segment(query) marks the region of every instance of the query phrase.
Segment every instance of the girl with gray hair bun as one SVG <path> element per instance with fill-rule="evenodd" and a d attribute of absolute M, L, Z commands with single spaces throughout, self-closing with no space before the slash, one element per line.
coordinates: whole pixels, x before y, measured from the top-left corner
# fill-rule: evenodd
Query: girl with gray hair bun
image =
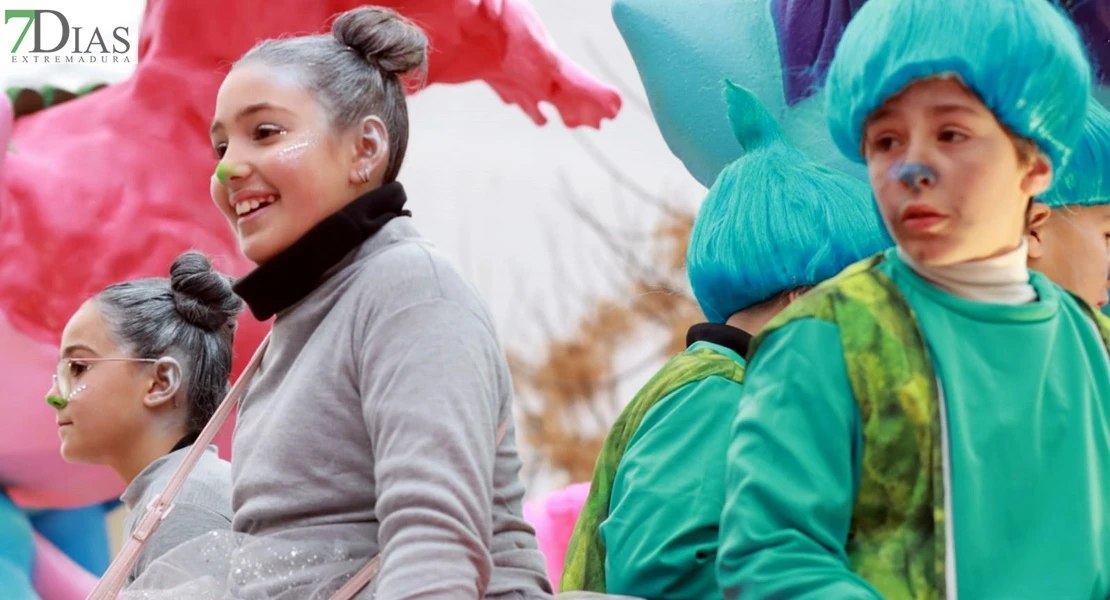
<path fill-rule="evenodd" d="M 211 182 L 212 199 L 236 232 L 242 252 L 259 266 L 234 286 L 258 320 L 274 320 L 269 344 L 241 402 L 233 442 L 233 535 L 202 540 L 165 558 L 161 575 L 136 582 L 144 590 L 188 589 L 195 598 L 203 586 L 205 596 L 280 599 L 327 598 L 377 556 L 382 568 L 358 598 L 548 598 L 552 592 L 532 528 L 523 520 L 521 466 L 512 426 L 513 390 L 505 356 L 484 301 L 447 258 L 417 232 L 405 207 L 406 194 L 398 178 L 408 141 L 407 78 L 423 72 L 428 49 L 424 32 L 389 9 L 364 6 L 338 16 L 327 34 L 262 41 L 234 64 L 219 90 L 210 137 L 219 162 Z M 227 560 L 197 559 L 212 556 L 221 548 L 231 553 Z"/>
<path fill-rule="evenodd" d="M 62 456 L 66 461 L 110 466 L 128 485 L 121 498 L 130 510 L 125 523 L 125 538 L 130 536 L 154 495 L 160 493 L 228 390 L 236 316 L 244 303 L 233 293 L 229 279 L 214 270 L 204 254 L 189 251 L 175 259 L 168 278 L 149 278 L 111 285 L 84 303 L 70 319 L 62 335 L 60 359 L 48 401 L 57 411 Z M 179 544 L 210 531 L 230 529 L 230 464 L 220 459 L 212 445 L 184 485 L 174 509 L 147 543 L 129 580 L 134 580 L 150 563 Z"/>

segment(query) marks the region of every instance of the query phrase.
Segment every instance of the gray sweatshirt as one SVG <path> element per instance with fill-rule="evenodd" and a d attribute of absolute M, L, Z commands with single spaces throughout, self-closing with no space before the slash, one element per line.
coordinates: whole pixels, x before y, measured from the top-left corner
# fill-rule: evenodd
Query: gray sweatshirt
<path fill-rule="evenodd" d="M 336 543 L 350 549 L 355 570 L 380 552 L 383 560 L 381 572 L 361 598 L 388 600 L 404 598 L 547 598 L 551 591 L 532 528 L 522 518 L 523 487 L 513 428 L 496 447 L 496 429 L 501 422 L 512 422 L 512 385 L 503 352 L 484 303 L 446 258 L 418 235 L 409 218 L 395 218 L 328 272 L 323 282 L 300 301 L 276 315 L 271 344 L 241 405 L 233 441 L 234 530 L 304 544 Z M 270 598 L 290 589 L 272 589 Z"/>
<path fill-rule="evenodd" d="M 132 582 L 154 561 L 179 545 L 211 531 L 231 529 L 231 465 L 218 457 L 216 446 L 209 446 L 185 481 L 174 501 L 174 506 L 144 547 L 136 565 L 128 579 L 128 583 Z M 141 521 L 155 495 L 164 490 L 191 447 L 187 446 L 159 458 L 150 464 L 130 483 L 121 496 L 121 501 L 130 509 L 124 524 L 124 540 L 128 539 Z"/>

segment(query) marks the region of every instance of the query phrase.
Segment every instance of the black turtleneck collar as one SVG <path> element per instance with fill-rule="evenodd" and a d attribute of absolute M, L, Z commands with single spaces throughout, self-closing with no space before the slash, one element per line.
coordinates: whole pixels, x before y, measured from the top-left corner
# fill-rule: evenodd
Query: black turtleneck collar
<path fill-rule="evenodd" d="M 295 304 L 317 288 L 325 274 L 351 252 L 372 236 L 394 217 L 411 216 L 411 212 L 402 209 L 407 197 L 400 182 L 391 182 L 358 197 L 336 213 L 323 220 L 285 250 L 238 281 L 233 289 L 247 304 L 255 318 L 262 321 Z"/>
<path fill-rule="evenodd" d="M 688 347 L 699 341 L 710 342 L 731 349 L 742 357 L 746 357 L 752 340 L 752 335 L 738 328 L 725 324 L 707 322 L 694 325 L 688 330 L 686 342 Z"/>

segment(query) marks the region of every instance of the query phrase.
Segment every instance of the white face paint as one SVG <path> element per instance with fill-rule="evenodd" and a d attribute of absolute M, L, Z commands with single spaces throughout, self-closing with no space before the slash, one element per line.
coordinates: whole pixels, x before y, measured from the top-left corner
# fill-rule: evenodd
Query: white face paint
<path fill-rule="evenodd" d="M 297 160 L 303 156 L 311 147 L 315 143 L 315 139 L 302 141 L 286 147 L 278 151 L 277 158 L 284 161 L 292 161 Z"/>

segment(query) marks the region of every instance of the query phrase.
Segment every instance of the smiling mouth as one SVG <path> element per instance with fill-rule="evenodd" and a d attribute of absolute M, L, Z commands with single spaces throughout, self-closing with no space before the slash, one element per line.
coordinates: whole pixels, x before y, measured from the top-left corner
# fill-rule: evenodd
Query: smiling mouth
<path fill-rule="evenodd" d="M 265 197 L 256 197 L 249 200 L 245 200 L 234 203 L 232 207 L 237 215 L 241 217 L 246 216 L 254 212 L 272 204 L 278 200 L 280 196 L 274 195 L 270 195 Z"/>

